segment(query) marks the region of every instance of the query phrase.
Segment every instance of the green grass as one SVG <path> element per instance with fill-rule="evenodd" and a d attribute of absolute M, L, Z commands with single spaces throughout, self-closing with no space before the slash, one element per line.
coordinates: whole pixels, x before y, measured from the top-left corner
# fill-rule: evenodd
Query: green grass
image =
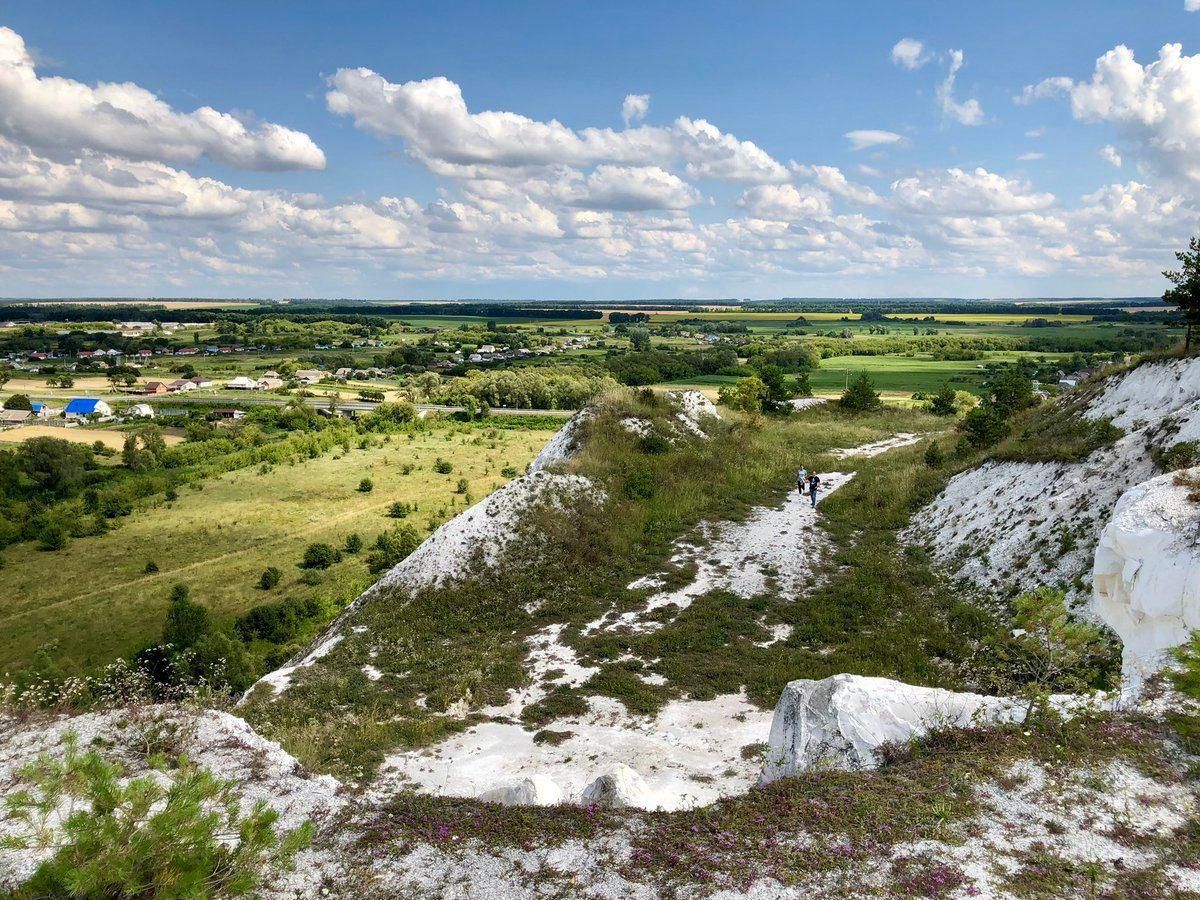
<path fill-rule="evenodd" d="M 858 373 L 864 370 L 870 374 L 877 390 L 886 393 L 910 394 L 914 392 L 935 392 L 948 382 L 956 389 L 980 392 L 985 360 L 973 361 L 953 361 L 891 355 L 885 356 L 850 356 L 832 357 L 821 360 L 820 367 L 809 373 L 810 383 L 815 394 L 839 394 Z"/>
<path fill-rule="evenodd" d="M 367 450 L 335 451 L 289 466 L 238 471 L 203 481 L 200 490 L 184 487 L 173 504 L 157 498 L 104 535 L 77 539 L 55 553 L 40 552 L 31 544 L 18 545 L 4 552 L 3 589 L 0 593 L 0 659 L 8 672 L 25 665 L 41 644 L 56 643 L 55 654 L 67 669 L 77 671 L 95 668 L 158 637 L 170 587 L 180 581 L 223 622 L 257 604 L 291 597 L 317 597 L 340 606 L 372 582 L 360 553 L 329 569 L 315 585 L 304 584 L 297 565 L 307 544 L 322 541 L 341 546 L 349 532 L 359 532 L 368 544 L 394 521 L 384 515 L 393 501 L 405 500 L 420 507 L 408 520 L 423 529 L 430 518 L 445 518 L 463 508 L 464 498 L 454 493 L 458 479 L 465 476 L 476 499 L 505 481 L 500 472 L 507 464 L 521 470 L 553 432 L 546 430 L 500 430 L 447 424 L 416 433 L 411 441 L 402 433 Z M 261 573 L 270 564 L 284 570 L 284 583 L 269 593 L 255 588 Z M 455 465 L 450 475 L 434 474 L 431 463 L 439 455 Z M 365 475 L 375 482 L 371 494 L 355 490 Z M 153 560 L 160 571 L 144 575 L 147 562 Z"/>

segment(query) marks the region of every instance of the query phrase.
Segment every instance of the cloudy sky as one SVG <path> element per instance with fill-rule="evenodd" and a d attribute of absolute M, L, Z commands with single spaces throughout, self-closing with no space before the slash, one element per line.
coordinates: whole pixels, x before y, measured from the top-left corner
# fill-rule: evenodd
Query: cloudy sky
<path fill-rule="evenodd" d="M 580 298 L 838 296 L 1059 296 L 1159 294 L 1171 251 L 1200 229 L 1200 0 L 808 3 L 383 3 L 300 3 L 6 2 L 0 9 L 0 296 L 201 296 L 419 298 Z"/>

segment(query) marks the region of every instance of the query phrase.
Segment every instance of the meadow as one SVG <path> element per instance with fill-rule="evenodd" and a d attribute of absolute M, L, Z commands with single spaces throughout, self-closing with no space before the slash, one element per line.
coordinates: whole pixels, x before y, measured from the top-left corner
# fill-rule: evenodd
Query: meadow
<path fill-rule="evenodd" d="M 26 665 L 39 646 L 54 644 L 53 656 L 68 670 L 88 670 L 158 639 L 172 584 L 183 583 L 224 623 L 258 604 L 290 597 L 348 601 L 374 580 L 359 555 L 348 555 L 313 584 L 304 583 L 298 564 L 308 544 L 323 541 L 339 547 L 356 531 L 367 544 L 397 521 L 385 515 L 395 500 L 415 504 L 418 509 L 406 519 L 424 532 L 430 519 L 440 521 L 465 507 L 467 496 L 457 493 L 459 479 L 467 479 L 469 496 L 478 500 L 502 484 L 506 465 L 521 471 L 553 433 L 547 430 L 491 429 L 447 424 L 399 435 L 370 449 L 340 450 L 290 466 L 235 471 L 182 489 L 173 503 L 157 497 L 106 534 L 76 539 L 56 553 L 40 552 L 32 543 L 17 544 L 3 552 L 3 590 L 0 594 L 0 658 L 9 672 Z M 285 573 L 280 586 L 268 592 L 257 589 L 260 574 L 270 565 Z M 431 467 L 438 456 L 452 463 L 452 473 L 436 474 Z M 360 492 L 357 487 L 364 476 L 375 483 L 372 492 Z M 145 572 L 151 561 L 158 571 Z"/>

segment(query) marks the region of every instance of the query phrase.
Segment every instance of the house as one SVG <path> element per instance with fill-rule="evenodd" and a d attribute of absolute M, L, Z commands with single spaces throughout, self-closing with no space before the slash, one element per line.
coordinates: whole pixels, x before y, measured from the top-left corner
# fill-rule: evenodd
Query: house
<path fill-rule="evenodd" d="M 215 409 L 209 417 L 213 419 L 226 420 L 240 420 L 245 416 L 245 412 L 241 410 L 229 408 Z"/>
<path fill-rule="evenodd" d="M 146 349 L 145 348 L 137 350 L 137 356 L 140 358 L 148 358 L 152 357 L 153 353 L 152 349 Z"/>
<path fill-rule="evenodd" d="M 315 384 L 320 382 L 327 374 L 320 370 L 298 370 L 295 374 L 295 379 L 305 384 Z"/>
<path fill-rule="evenodd" d="M 28 358 L 31 360 L 42 361 L 48 359 L 48 354 L 44 352 L 34 352 L 29 354 Z"/>
<path fill-rule="evenodd" d="M 203 376 L 196 376 L 188 380 L 198 389 L 213 387 L 214 383 L 211 379 Z"/>
<path fill-rule="evenodd" d="M 277 371 L 273 370 L 268 370 L 262 374 L 262 378 L 279 378 L 281 377 Z"/>
<path fill-rule="evenodd" d="M 257 381 L 257 388 L 261 390 L 273 390 L 284 386 L 284 381 L 280 378 L 269 378 L 264 376 Z"/>
<path fill-rule="evenodd" d="M 63 412 L 60 408 L 52 408 L 46 403 L 34 400 L 31 404 L 33 417 L 37 419 L 45 419 L 59 415 Z"/>
<path fill-rule="evenodd" d="M 193 347 L 184 347 L 176 350 L 176 355 L 182 355 L 187 356 L 199 354 L 199 348 Z"/>
<path fill-rule="evenodd" d="M 1075 377 L 1066 377 L 1059 379 L 1058 384 L 1059 388 L 1070 389 L 1076 387 L 1079 379 Z"/>
<path fill-rule="evenodd" d="M 166 384 L 160 381 L 151 381 L 146 384 L 142 392 L 143 394 L 152 395 L 164 394 L 168 392 L 169 388 Z"/>
<path fill-rule="evenodd" d="M 126 410 L 126 414 L 133 417 L 154 418 L 155 414 L 153 407 L 145 402 L 131 406 Z"/>
<path fill-rule="evenodd" d="M 96 416 L 104 417 L 112 415 L 112 409 L 104 400 L 92 398 L 73 398 L 68 404 L 64 411 L 64 417 L 68 419 L 81 419 Z"/>
<path fill-rule="evenodd" d="M 343 379 L 349 378 L 352 374 L 352 370 L 347 367 L 341 367 L 336 370 L 334 374 L 336 378 Z"/>
<path fill-rule="evenodd" d="M 32 411 L 24 409 L 0 409 L 0 426 L 5 428 L 18 426 L 26 423 L 32 418 Z"/>
<path fill-rule="evenodd" d="M 91 359 L 94 355 L 94 351 L 86 350 L 81 350 L 76 353 L 77 358 L 82 359 Z"/>
<path fill-rule="evenodd" d="M 179 379 L 168 383 L 168 390 L 171 392 L 181 392 L 193 390 L 197 387 L 191 380 L 183 379 Z"/>
<path fill-rule="evenodd" d="M 238 376 L 226 383 L 225 388 L 233 390 L 256 390 L 259 384 L 254 380 L 245 376 Z"/>

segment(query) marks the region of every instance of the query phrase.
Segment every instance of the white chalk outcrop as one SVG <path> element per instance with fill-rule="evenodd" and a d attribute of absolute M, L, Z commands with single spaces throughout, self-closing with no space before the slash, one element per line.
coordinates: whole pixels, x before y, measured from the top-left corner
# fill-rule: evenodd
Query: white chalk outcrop
<path fill-rule="evenodd" d="M 694 390 L 670 391 L 665 395 L 669 401 L 677 407 L 676 417 L 686 430 L 699 437 L 707 437 L 706 427 L 721 417 L 715 405 L 701 392 Z"/>
<path fill-rule="evenodd" d="M 655 809 L 657 805 L 650 789 L 640 774 L 629 766 L 624 764 L 617 764 L 612 770 L 593 781 L 582 793 L 581 802 L 585 804 L 595 804 L 619 808 Z"/>
<path fill-rule="evenodd" d="M 564 799 L 562 791 L 554 780 L 544 775 L 534 774 L 512 784 L 489 790 L 480 796 L 480 800 L 507 805 L 529 805 L 550 806 L 562 803 Z"/>
<path fill-rule="evenodd" d="M 800 679 L 787 684 L 774 712 L 766 765 L 759 781 L 766 783 L 817 768 L 854 769 L 871 768 L 878 764 L 877 749 L 885 743 L 903 744 L 938 727 L 981 725 L 1023 720 L 1025 708 L 1018 700 L 916 686 L 884 678 L 842 674 L 819 680 Z"/>
<path fill-rule="evenodd" d="M 592 408 L 584 408 L 572 416 L 566 423 L 547 443 L 529 464 L 527 471 L 531 473 L 541 472 L 552 466 L 567 462 L 579 452 L 586 435 L 586 425 L 593 417 Z"/>
<path fill-rule="evenodd" d="M 1200 439 L 1200 358 L 1143 365 L 1107 381 L 1082 412 L 1084 419 L 1110 419 L 1127 434 L 1078 463 L 989 462 L 954 477 L 935 501 L 914 516 L 913 524 L 904 535 L 908 541 L 928 546 L 936 558 L 954 575 L 965 577 L 996 596 L 1010 595 L 1040 585 L 1064 586 L 1076 599 L 1085 599 L 1090 589 L 1092 563 L 1099 536 L 1123 491 L 1159 473 L 1149 451 L 1155 446 L 1164 449 L 1181 442 Z"/>
<path fill-rule="evenodd" d="M 1122 496 L 1101 535 L 1095 553 L 1093 594 L 1089 609 L 1116 632 L 1123 644 L 1122 689 L 1124 696 L 1137 698 L 1146 677 L 1162 668 L 1171 649 L 1187 642 L 1190 631 L 1200 627 L 1200 505 L 1187 498 L 1192 489 L 1178 482 L 1176 474 L 1166 474 L 1137 485 Z M 1188 471 L 1200 477 L 1200 467 Z"/>

